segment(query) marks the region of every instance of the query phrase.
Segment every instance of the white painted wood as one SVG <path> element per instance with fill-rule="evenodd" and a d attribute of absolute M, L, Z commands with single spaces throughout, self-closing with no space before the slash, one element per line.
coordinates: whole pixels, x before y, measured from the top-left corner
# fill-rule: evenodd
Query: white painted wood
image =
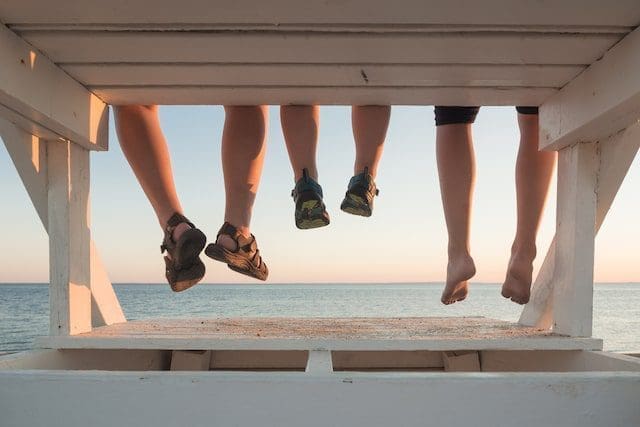
<path fill-rule="evenodd" d="M 443 366 L 442 352 L 436 351 L 345 351 L 332 351 L 332 357 L 334 370 L 339 371 L 388 370 L 441 370 Z"/>
<path fill-rule="evenodd" d="M 483 351 L 481 355 L 483 371 L 492 372 L 579 372 L 590 371 L 597 372 L 612 371 L 619 372 L 623 371 L 640 372 L 640 360 L 624 355 L 614 353 L 598 351 Z"/>
<path fill-rule="evenodd" d="M 556 232 L 556 253 L 554 269 L 553 316 L 554 321 L 553 329 L 556 333 L 580 337 L 590 337 L 592 330 L 594 246 L 595 232 L 597 173 L 599 165 L 599 155 L 597 143 L 583 143 L 561 149 L 558 156 L 558 182 Z"/>
<path fill-rule="evenodd" d="M 408 351 L 427 350 L 434 351 L 500 349 L 560 349 L 565 350 L 582 349 L 597 350 L 602 349 L 602 340 L 590 338 L 571 338 L 556 335 L 548 331 L 524 327 L 498 320 L 479 318 L 258 318 L 196 319 L 165 319 L 134 321 L 94 329 L 91 333 L 67 337 L 45 337 L 37 341 L 36 345 L 48 348 L 119 348 L 190 350 L 306 350 L 323 349 L 335 351 L 378 351 L 399 350 Z"/>
<path fill-rule="evenodd" d="M 211 351 L 199 350 L 184 351 L 174 350 L 172 353 L 170 371 L 208 371 L 211 363 Z"/>
<path fill-rule="evenodd" d="M 475 351 L 467 352 L 462 352 L 446 351 L 442 353 L 444 371 L 450 372 L 477 372 L 481 371 L 479 352 Z"/>
<path fill-rule="evenodd" d="M 577 65 L 501 65 L 479 64 L 275 64 L 170 63 L 83 64 L 74 63 L 60 65 L 71 76 L 91 89 L 96 89 L 117 86 L 152 85 L 165 86 L 188 85 L 239 86 L 404 86 L 539 87 L 560 88 L 582 71 L 585 66 Z"/>
<path fill-rule="evenodd" d="M 23 130 L 7 120 L 0 118 L 0 137 L 3 141 L 37 213 L 45 229 L 48 227 L 48 199 L 47 186 L 48 182 L 46 141 Z"/>
<path fill-rule="evenodd" d="M 212 351 L 210 369 L 215 370 L 281 370 L 279 371 L 293 370 L 304 371 L 308 359 L 308 355 L 306 351 L 253 351 L 249 350 L 241 351 L 218 350 Z"/>
<path fill-rule="evenodd" d="M 477 25 L 588 26 L 624 26 L 633 27 L 640 24 L 640 8 L 635 0 L 617 0 L 613 3 L 600 0 L 565 0 L 561 2 L 515 0 L 483 0 L 482 5 L 468 0 L 451 0 L 444 2 L 433 0 L 399 0 L 392 3 L 381 1 L 353 0 L 339 2 L 282 0 L 272 0 L 267 5 L 249 0 L 219 0 L 213 3 L 203 0 L 184 0 L 177 3 L 170 0 L 157 0 L 151 8 L 145 1 L 112 0 L 107 3 L 99 0 L 59 0 L 54 3 L 44 0 L 34 1 L 4 0 L 0 6 L 0 21 L 12 24 L 34 23 L 83 24 L 107 23 L 122 24 L 209 24 L 214 23 L 237 24 L 261 24 L 284 25 L 295 23 L 321 24 L 330 23 L 357 24 L 429 24 L 447 26 L 455 26 L 473 23 Z"/>
<path fill-rule="evenodd" d="M 584 366 L 588 369 L 596 371 L 621 371 L 640 372 L 640 359 L 628 355 L 597 351 L 586 351 L 580 353 L 584 360 Z"/>
<path fill-rule="evenodd" d="M 285 32 L 320 32 L 353 33 L 371 32 L 382 33 L 467 33 L 490 32 L 543 33 L 560 34 L 564 33 L 581 34 L 628 34 L 635 27 L 620 25 L 581 25 L 577 26 L 557 25 L 481 25 L 470 23 L 457 25 L 397 23 L 375 23 L 371 22 L 358 24 L 338 23 L 282 23 L 278 24 L 266 23 L 248 23 L 244 22 L 228 23 L 207 22 L 203 23 L 174 23 L 145 24 L 135 23 L 51 23 L 47 24 L 39 23 L 24 23 L 8 24 L 9 28 L 16 33 L 27 31 L 165 31 L 191 31 L 210 32 L 233 31 L 237 32 L 256 31 Z"/>
<path fill-rule="evenodd" d="M 93 240 L 90 241 L 90 249 L 91 289 L 92 302 L 91 305 L 92 327 L 96 327 L 126 322 L 125 316 L 120 304 L 117 296 L 105 268 L 102 263 L 98 250 Z"/>
<path fill-rule="evenodd" d="M 540 110 L 540 148 L 555 150 L 579 142 L 593 142 L 600 141 L 640 120 L 640 28 L 631 33 L 558 93 L 543 103 Z"/>
<path fill-rule="evenodd" d="M 554 272 L 556 252 L 556 237 L 554 236 L 546 255 L 535 279 L 532 285 L 530 299 L 528 303 L 524 306 L 518 323 L 522 325 L 538 327 L 544 329 L 550 329 L 553 323 L 552 304 L 552 299 L 554 283 Z"/>
<path fill-rule="evenodd" d="M 19 35 L 42 51 L 56 63 L 120 62 L 265 63 L 449 63 L 486 64 L 548 64 L 589 65 L 623 37 L 619 34 L 597 34 L 493 33 L 481 32 L 476 34 L 440 33 L 419 34 L 415 33 L 397 34 L 369 33 L 271 32 L 157 32 L 149 31 L 127 32 L 73 31 L 22 31 Z"/>
<path fill-rule="evenodd" d="M 50 142 L 47 146 L 48 176 L 48 221 L 50 264 L 50 335 L 73 335 L 91 330 L 91 288 L 90 250 L 89 187 L 90 178 L 89 167 L 89 151 L 71 142 Z"/>
<path fill-rule="evenodd" d="M 313 375 L 325 375 L 333 372 L 332 352 L 328 350 L 310 350 L 308 353 L 308 358 L 305 370 L 306 373 Z"/>
<path fill-rule="evenodd" d="M 5 370 L 61 370 L 65 371 L 90 370 L 115 371 L 160 371 L 169 369 L 171 360 L 171 352 L 158 350 L 33 350 L 0 357 L 0 371 Z"/>
<path fill-rule="evenodd" d="M 367 426 L 425 426 L 425 420 L 437 420 L 438 424 L 452 427 L 513 425 L 514 421 L 521 427 L 556 425 L 567 427 L 633 426 L 640 424 L 640 411 L 637 404 L 640 393 L 640 373 L 574 373 L 552 374 L 530 373 L 337 373 L 315 377 L 303 373 L 147 372 L 143 373 L 22 371 L 18 372 L 0 372 L 0 411 L 3 415 L 3 427 L 49 425 L 55 422 L 68 426 L 92 425 L 96 427 L 120 425 L 145 426 L 184 425 L 187 413 L 189 426 L 234 425 L 284 426 L 289 425 L 314 427 L 332 425 Z"/>
<path fill-rule="evenodd" d="M 60 139 L 72 140 L 90 150 L 106 150 L 108 146 L 108 108 L 104 103 L 57 67 L 46 57 L 0 23 L 0 104 L 3 117 L 8 118 L 35 135 L 49 139 L 53 133 Z"/>
<path fill-rule="evenodd" d="M 636 124 L 623 131 L 599 143 L 600 155 L 600 164 L 597 183 L 596 233 L 598 232 L 633 161 L 640 146 L 640 124 Z M 520 324 L 548 329 L 552 324 L 552 299 L 554 278 L 553 274 L 555 260 L 556 244 L 554 238 L 533 286 L 531 300 L 524 308 L 519 321 Z"/>
<path fill-rule="evenodd" d="M 32 135 L 6 120 L 0 118 L 0 135 L 14 164 L 45 229 L 48 230 L 48 182 L 46 141 Z M 102 326 L 126 321 L 118 300 L 95 246 L 92 240 L 91 245 L 91 279 L 92 301 L 92 320 L 93 326 Z"/>
<path fill-rule="evenodd" d="M 408 105 L 537 105 L 557 91 L 549 88 L 497 87 L 492 88 L 480 87 L 454 87 L 450 88 L 434 87 L 313 87 L 306 86 L 260 87 L 219 87 L 197 86 L 174 87 L 160 86 L 162 87 L 143 87 L 94 89 L 95 93 L 110 104 L 117 105 L 127 104 L 208 105 L 220 104 L 225 105 L 254 105 L 258 104 L 281 105 L 308 105 L 312 104 L 331 105 L 383 105 L 387 104 Z"/>

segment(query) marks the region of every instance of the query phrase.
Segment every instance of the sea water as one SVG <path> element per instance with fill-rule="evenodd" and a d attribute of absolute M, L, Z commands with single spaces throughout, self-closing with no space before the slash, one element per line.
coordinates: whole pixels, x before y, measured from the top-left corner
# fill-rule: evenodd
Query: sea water
<path fill-rule="evenodd" d="M 172 293 L 167 285 L 120 284 L 114 286 L 127 319 L 163 318 L 263 316 L 342 317 L 460 316 L 482 316 L 517 322 L 522 307 L 501 297 L 499 284 L 473 284 L 467 301 L 448 306 L 442 305 L 439 300 L 442 284 L 311 284 L 199 285 L 182 293 Z M 48 334 L 48 286 L 35 284 L 0 284 L 0 352 L 15 352 L 32 348 L 35 337 Z M 595 286 L 594 301 L 594 337 L 603 338 L 606 351 L 640 352 L 640 283 L 624 284 L 599 284 Z"/>

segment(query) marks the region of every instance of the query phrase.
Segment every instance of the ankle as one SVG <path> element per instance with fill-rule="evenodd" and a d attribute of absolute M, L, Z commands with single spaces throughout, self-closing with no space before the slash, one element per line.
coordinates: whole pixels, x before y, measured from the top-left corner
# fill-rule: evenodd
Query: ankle
<path fill-rule="evenodd" d="M 294 171 L 294 180 L 296 184 L 300 179 L 304 178 L 303 177 L 303 173 L 304 174 L 303 170 L 306 169 L 309 177 L 315 181 L 318 182 L 318 171 L 316 167 L 308 167 L 304 168 L 299 168 L 295 170 Z"/>
<path fill-rule="evenodd" d="M 471 258 L 470 250 L 469 250 L 468 246 L 451 246 L 451 244 L 448 248 L 448 256 L 449 260 L 455 260 L 466 259 Z"/>
<path fill-rule="evenodd" d="M 511 253 L 512 258 L 531 260 L 534 260 L 537 254 L 537 249 L 535 243 L 524 243 L 516 241 L 512 244 Z"/>

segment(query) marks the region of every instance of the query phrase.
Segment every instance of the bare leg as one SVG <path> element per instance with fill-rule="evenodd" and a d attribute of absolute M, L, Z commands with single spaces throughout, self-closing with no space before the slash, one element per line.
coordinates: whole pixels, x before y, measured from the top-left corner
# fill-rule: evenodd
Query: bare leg
<path fill-rule="evenodd" d="M 284 136 L 290 160 L 294 174 L 294 180 L 297 182 L 302 176 L 302 169 L 307 168 L 310 177 L 317 181 L 318 177 L 318 173 L 316 161 L 316 154 L 318 138 L 319 120 L 319 110 L 318 106 L 303 106 L 291 105 L 289 106 L 281 106 L 280 110 L 281 122 Z"/>
<path fill-rule="evenodd" d="M 518 114 L 518 120 L 521 136 L 516 168 L 517 216 L 517 228 L 505 281 L 502 290 L 502 295 L 519 304 L 525 304 L 529 301 L 534 259 L 536 255 L 536 236 L 547 196 L 555 162 L 555 152 L 548 152 L 538 151 L 538 115 L 532 114 Z"/>
<path fill-rule="evenodd" d="M 443 204 L 448 233 L 448 253 L 447 280 L 441 299 L 444 304 L 449 304 L 466 299 L 468 291 L 468 280 L 475 275 L 476 270 L 473 260 L 470 255 L 469 242 L 470 218 L 475 177 L 475 161 L 472 140 L 471 124 L 450 124 L 437 127 L 436 147 L 439 176 Z"/>
<path fill-rule="evenodd" d="M 157 216 L 160 226 L 164 229 L 170 217 L 175 213 L 184 213 L 177 195 L 173 177 L 171 161 L 166 141 L 160 127 L 157 106 L 130 105 L 115 107 L 116 130 L 122 150 L 153 208 Z M 183 232 L 190 227 L 186 224 L 181 224 L 173 231 L 173 237 L 176 241 Z"/>
<path fill-rule="evenodd" d="M 226 114 L 222 142 L 222 158 L 226 197 L 225 216 L 225 221 L 236 227 L 243 236 L 250 237 L 251 233 L 250 228 L 252 209 L 258 189 L 261 177 L 266 149 L 268 106 L 226 106 L 225 110 Z M 218 243 L 230 250 L 235 249 L 236 243 L 227 235 L 221 235 Z"/>
<path fill-rule="evenodd" d="M 356 157 L 354 167 L 354 175 L 362 173 L 365 167 L 369 167 L 369 172 L 374 178 L 377 174 L 377 168 L 382 155 L 385 140 L 389 122 L 391 106 L 352 106 L 352 124 L 356 150 Z"/>

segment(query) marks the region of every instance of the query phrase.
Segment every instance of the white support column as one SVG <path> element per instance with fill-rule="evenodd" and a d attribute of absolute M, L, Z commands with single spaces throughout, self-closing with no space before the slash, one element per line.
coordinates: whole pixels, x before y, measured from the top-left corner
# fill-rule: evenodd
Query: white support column
<path fill-rule="evenodd" d="M 558 162 L 558 189 L 556 229 L 556 244 L 553 303 L 554 332 L 572 336 L 591 337 L 592 327 L 593 293 L 593 277 L 597 176 L 599 161 L 598 145 L 594 143 L 581 143 L 560 150 Z"/>
<path fill-rule="evenodd" d="M 600 152 L 600 167 L 598 177 L 596 218 L 595 231 L 598 232 L 633 161 L 640 147 L 640 123 L 636 123 L 625 130 L 616 134 L 599 144 Z M 550 328 L 553 322 L 552 309 L 552 300 L 554 280 L 554 268 L 556 248 L 556 238 L 552 242 L 533 286 L 531 300 L 524 308 L 519 322 L 524 325 L 542 328 Z"/>
<path fill-rule="evenodd" d="M 48 226 L 50 246 L 50 335 L 73 335 L 91 330 L 90 250 L 89 207 L 89 151 L 71 142 L 48 142 L 47 147 L 48 173 Z"/>
<path fill-rule="evenodd" d="M 48 228 L 48 182 L 46 141 L 32 135 L 6 120 L 0 118 L 0 134 L 31 200 L 46 231 Z M 94 243 L 91 241 L 91 280 L 92 302 L 92 323 L 94 327 L 124 322 L 126 319 Z"/>

